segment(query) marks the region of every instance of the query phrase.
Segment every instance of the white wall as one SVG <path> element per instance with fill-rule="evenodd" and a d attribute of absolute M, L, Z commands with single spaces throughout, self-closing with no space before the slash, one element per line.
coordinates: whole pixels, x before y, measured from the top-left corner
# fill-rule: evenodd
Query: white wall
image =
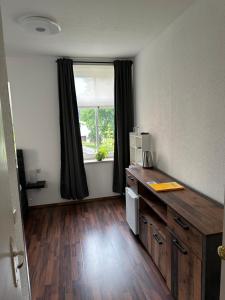
<path fill-rule="evenodd" d="M 159 168 L 220 202 L 224 202 L 225 164 L 225 44 L 224 40 L 225 34 L 224 22 L 225 18 L 225 6 L 223 0 L 198 0 L 166 29 L 153 43 L 147 45 L 138 55 L 135 60 L 136 100 L 136 120 L 141 129 L 148 131 L 152 134 L 152 146 L 154 151 L 156 164 Z"/>
<path fill-rule="evenodd" d="M 47 188 L 36 191 L 28 191 L 29 205 L 37 205 L 60 202 L 66 200 L 61 199 L 59 190 L 60 186 L 60 139 L 57 78 L 57 66 L 53 57 L 35 56 L 19 56 L 17 57 L 8 57 L 7 60 L 8 73 L 11 86 L 13 116 L 17 147 L 24 149 L 27 178 L 29 179 L 30 170 L 40 168 L 44 177 L 47 181 Z M 90 198 L 101 197 L 113 195 L 112 190 L 112 178 L 113 166 L 112 162 L 105 162 L 98 164 L 90 164 L 86 165 L 86 169 L 90 195 Z"/>

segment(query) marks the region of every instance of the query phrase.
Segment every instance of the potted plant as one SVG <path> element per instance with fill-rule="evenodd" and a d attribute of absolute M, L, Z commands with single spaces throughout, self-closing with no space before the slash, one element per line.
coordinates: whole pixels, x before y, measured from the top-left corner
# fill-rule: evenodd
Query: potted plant
<path fill-rule="evenodd" d="M 102 161 L 104 159 L 108 156 L 108 152 L 106 148 L 102 146 L 102 148 L 101 146 L 96 154 L 96 160 L 98 161 Z"/>

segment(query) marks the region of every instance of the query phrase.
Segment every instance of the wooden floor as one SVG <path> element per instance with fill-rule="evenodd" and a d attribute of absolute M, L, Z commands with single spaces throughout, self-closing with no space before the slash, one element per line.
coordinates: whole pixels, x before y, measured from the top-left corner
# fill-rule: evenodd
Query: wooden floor
<path fill-rule="evenodd" d="M 25 226 L 32 293 L 32 300 L 38 300 L 42 299 L 51 300 L 91 299 L 100 300 L 129 300 L 134 299 L 168 300 L 172 299 L 161 277 L 158 273 L 155 266 L 141 245 L 131 232 L 126 224 L 123 200 L 115 199 L 60 207 L 35 209 L 31 211 Z"/>

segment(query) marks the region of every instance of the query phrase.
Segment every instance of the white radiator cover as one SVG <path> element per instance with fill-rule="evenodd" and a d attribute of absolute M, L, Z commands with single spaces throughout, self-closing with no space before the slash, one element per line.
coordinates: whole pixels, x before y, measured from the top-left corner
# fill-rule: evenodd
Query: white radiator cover
<path fill-rule="evenodd" d="M 126 219 L 129 226 L 136 236 L 139 232 L 138 223 L 138 216 L 139 200 L 138 196 L 133 190 L 128 187 L 126 187 Z"/>

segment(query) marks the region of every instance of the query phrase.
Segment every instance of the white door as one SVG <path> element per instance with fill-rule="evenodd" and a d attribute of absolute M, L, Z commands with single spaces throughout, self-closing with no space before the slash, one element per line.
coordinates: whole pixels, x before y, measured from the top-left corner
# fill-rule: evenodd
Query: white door
<path fill-rule="evenodd" d="M 2 29 L 1 14 L 0 10 L 0 300 L 28 300 L 30 297 L 27 263 L 26 259 L 21 217 L 19 209 L 19 202 L 18 185 L 16 175 L 16 163 L 14 142 L 11 112 L 9 100 L 8 80 L 7 77 Z M 22 275 L 22 286 L 21 283 L 21 273 Z"/>
<path fill-rule="evenodd" d="M 223 246 L 222 250 L 224 250 L 222 261 L 222 266 L 221 283 L 221 289 L 220 300 L 225 300 L 225 209 L 224 212 L 224 223 L 223 240 Z"/>

